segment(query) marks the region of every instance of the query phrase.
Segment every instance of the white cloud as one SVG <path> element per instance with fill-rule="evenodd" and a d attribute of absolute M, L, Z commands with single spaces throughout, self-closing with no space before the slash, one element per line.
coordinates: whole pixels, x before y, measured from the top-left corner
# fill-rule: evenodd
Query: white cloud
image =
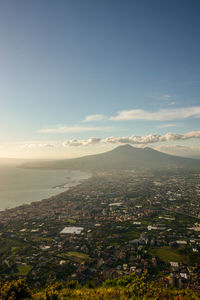
<path fill-rule="evenodd" d="M 200 131 L 193 131 L 188 133 L 187 133 L 183 135 L 183 139 L 198 138 L 200 138 Z"/>
<path fill-rule="evenodd" d="M 19 146 L 22 148 L 54 148 L 55 146 L 54 144 L 46 143 L 26 143 Z"/>
<path fill-rule="evenodd" d="M 94 115 L 90 115 L 86 116 L 85 120 L 82 122 L 89 122 L 98 121 L 102 121 L 106 119 L 105 115 L 100 114 L 96 114 Z"/>
<path fill-rule="evenodd" d="M 63 142 L 63 146 L 83 146 L 83 141 L 82 140 L 72 139 L 71 140 L 67 140 Z"/>
<path fill-rule="evenodd" d="M 167 109 L 163 109 L 159 110 L 156 112 L 151 112 L 139 109 L 129 110 L 125 110 L 121 111 L 115 116 L 110 117 L 109 120 L 116 121 L 138 120 L 161 121 L 190 118 L 188 117 L 200 118 L 200 106 L 195 106 L 197 107 L 187 107 L 181 108 Z"/>
<path fill-rule="evenodd" d="M 165 100 L 169 100 L 174 96 L 172 96 L 168 94 L 164 94 L 160 97 Z"/>
<path fill-rule="evenodd" d="M 105 144 L 109 144 L 124 143 L 130 143 L 130 138 L 128 137 L 118 137 L 116 138 L 112 136 L 113 137 L 108 137 L 102 140 Z"/>
<path fill-rule="evenodd" d="M 92 138 L 94 137 L 90 138 L 86 140 L 82 140 L 74 139 L 68 140 L 64 142 L 63 141 L 63 146 L 85 146 L 97 144 L 101 142 L 101 138 Z"/>
<path fill-rule="evenodd" d="M 168 103 L 168 105 L 172 105 L 176 103 L 173 101 L 179 97 L 177 95 L 173 95 L 165 93 L 166 94 L 159 94 L 151 96 L 149 97 L 159 101 L 165 101 L 163 102 Z"/>
<path fill-rule="evenodd" d="M 107 127 L 109 126 L 101 127 L 102 126 L 96 127 L 90 127 L 74 126 L 75 127 L 62 126 L 62 127 L 46 129 L 41 129 L 40 132 L 43 133 L 78 133 L 83 132 L 100 131 L 108 131 L 113 129 L 113 127 Z"/>
<path fill-rule="evenodd" d="M 177 124 L 169 123 L 167 124 L 163 124 L 156 127 L 159 128 L 163 128 L 176 127 L 181 125 L 179 124 Z"/>
<path fill-rule="evenodd" d="M 98 138 L 91 138 L 87 140 L 82 140 L 76 139 L 68 140 L 63 143 L 64 146 L 83 146 L 92 145 L 100 143 L 109 144 L 127 144 L 125 143 L 136 145 L 145 145 L 155 143 L 174 141 L 185 140 L 193 138 L 200 138 L 200 131 L 195 131 L 184 134 L 172 133 L 170 133 L 170 132 L 164 135 L 152 134 L 141 136 L 133 135 L 129 137 L 108 137 L 104 139 Z"/>
<path fill-rule="evenodd" d="M 38 147 L 38 145 L 33 143 L 26 143 L 28 144 L 24 144 L 20 145 L 20 148 L 33 148 Z"/>
<path fill-rule="evenodd" d="M 165 95 L 161 95 L 161 100 L 163 100 L 169 103 L 167 104 L 169 105 L 174 105 L 177 103 L 173 100 L 177 98 L 178 97 L 174 95 L 164 94 Z"/>
<path fill-rule="evenodd" d="M 52 148 L 56 146 L 52 144 L 51 144 L 42 144 L 42 147 L 48 148 Z"/>

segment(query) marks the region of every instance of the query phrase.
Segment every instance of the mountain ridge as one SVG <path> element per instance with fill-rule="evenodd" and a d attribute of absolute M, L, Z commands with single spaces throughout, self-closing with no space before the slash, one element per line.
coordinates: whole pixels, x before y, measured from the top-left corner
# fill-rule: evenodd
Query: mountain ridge
<path fill-rule="evenodd" d="M 77 158 L 68 159 L 37 163 L 32 164 L 28 163 L 21 166 L 27 168 L 58 169 L 63 169 L 82 170 L 87 171 L 110 170 L 117 170 L 136 169 L 149 168 L 147 169 L 168 168 L 188 168 L 200 167 L 200 160 L 196 159 L 189 158 L 185 158 L 168 154 L 163 153 L 153 149 L 149 147 L 143 148 L 137 148 L 127 144 L 126 145 L 122 145 L 104 153 L 89 155 Z"/>

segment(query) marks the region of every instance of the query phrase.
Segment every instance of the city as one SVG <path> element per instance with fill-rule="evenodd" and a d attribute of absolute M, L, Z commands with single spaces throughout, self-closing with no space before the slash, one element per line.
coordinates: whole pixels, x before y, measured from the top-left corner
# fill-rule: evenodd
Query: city
<path fill-rule="evenodd" d="M 25 278 L 32 287 L 43 287 L 55 277 L 59 280 L 77 280 L 82 283 L 93 281 L 98 285 L 104 280 L 127 275 L 133 273 L 140 275 L 146 271 L 150 274 L 151 279 L 156 279 L 166 285 L 181 288 L 191 287 L 198 290 L 200 286 L 200 269 L 200 189 L 198 172 L 179 169 L 172 171 L 152 171 L 148 170 L 140 171 L 96 172 L 92 177 L 73 187 L 60 195 L 47 199 L 0 212 L 0 252 L 1 256 L 0 261 L 1 267 L 0 276 L 9 280 L 19 278 Z"/>

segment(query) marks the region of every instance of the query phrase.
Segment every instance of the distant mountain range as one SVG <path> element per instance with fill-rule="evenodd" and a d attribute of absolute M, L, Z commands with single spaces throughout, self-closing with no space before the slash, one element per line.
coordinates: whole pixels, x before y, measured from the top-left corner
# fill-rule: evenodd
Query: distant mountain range
<path fill-rule="evenodd" d="M 115 170 L 146 169 L 181 168 L 200 168 L 200 160 L 190 158 L 186 158 L 170 155 L 160 152 L 148 147 L 144 148 L 136 148 L 127 144 L 118 147 L 110 151 L 104 153 L 86 156 L 78 158 L 44 162 L 27 163 L 22 165 L 23 167 L 28 168 L 62 169 L 85 170 L 95 171 L 102 170 Z"/>

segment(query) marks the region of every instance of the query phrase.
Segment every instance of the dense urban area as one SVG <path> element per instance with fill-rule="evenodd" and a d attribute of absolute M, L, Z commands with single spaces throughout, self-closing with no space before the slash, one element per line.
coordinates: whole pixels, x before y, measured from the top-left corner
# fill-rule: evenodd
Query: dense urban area
<path fill-rule="evenodd" d="M 158 280 L 168 287 L 200 289 L 200 175 L 197 171 L 177 170 L 171 171 L 152 171 L 146 170 L 140 171 L 96 172 L 90 178 L 71 188 L 67 191 L 54 197 L 0 212 L 0 273 L 1 281 L 23 278 L 34 288 L 42 288 L 54 278 L 63 282 L 76 280 L 82 284 L 92 282 L 98 286 L 105 280 L 135 274 L 141 276 L 146 271 L 152 280 Z"/>

